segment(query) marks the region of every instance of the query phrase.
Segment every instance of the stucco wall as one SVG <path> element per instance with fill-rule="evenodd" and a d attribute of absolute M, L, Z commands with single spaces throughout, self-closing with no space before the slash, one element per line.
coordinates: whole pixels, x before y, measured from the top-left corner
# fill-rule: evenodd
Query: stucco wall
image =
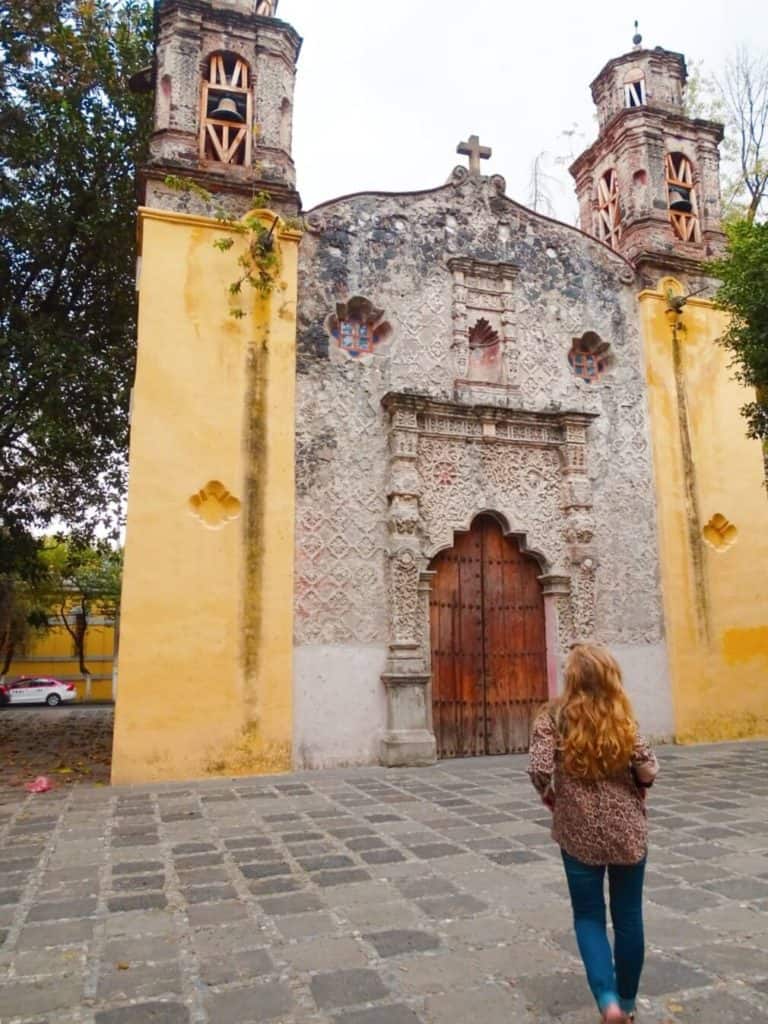
<path fill-rule="evenodd" d="M 229 313 L 228 287 L 237 272 L 236 258 L 246 240 L 234 233 L 234 248 L 223 254 L 212 245 L 227 230 L 214 220 L 144 209 L 143 213 L 137 370 L 133 396 L 120 658 L 112 779 L 122 783 L 266 772 L 291 766 L 294 455 L 295 303 L 297 234 L 278 230 L 281 269 L 270 297 L 257 301 L 249 290 L 244 296 L 245 318 L 236 321 Z M 275 215 L 264 211 L 265 223 L 272 224 Z"/>
<path fill-rule="evenodd" d="M 369 700 L 379 684 L 382 646 L 390 639 L 386 578 L 388 462 L 387 427 L 380 400 L 388 392 L 409 392 L 452 400 L 456 379 L 467 375 L 454 333 L 458 289 L 448 261 L 457 256 L 517 267 L 505 313 L 504 371 L 508 405 L 539 411 L 575 409 L 596 414 L 586 444 L 593 506 L 595 569 L 595 636 L 627 651 L 628 684 L 642 709 L 643 727 L 660 736 L 673 731 L 665 663 L 649 435 L 633 273 L 623 260 L 577 231 L 526 211 L 505 198 L 500 178 L 474 179 L 464 173 L 434 192 L 403 195 L 366 194 L 337 200 L 311 211 L 300 254 L 297 405 L 296 729 L 303 737 L 306 762 L 334 760 L 360 759 L 360 744 L 341 742 L 338 730 L 311 729 L 312 703 L 307 695 L 320 690 L 323 672 L 309 655 L 310 650 L 336 651 L 335 658 L 354 657 L 355 671 L 338 673 L 335 698 L 357 708 L 362 692 L 367 734 L 384 729 L 384 704 Z M 327 324 L 337 305 L 355 296 L 368 298 L 393 330 L 372 355 L 351 358 L 337 347 Z M 587 384 L 575 378 L 566 359 L 573 339 L 591 330 L 610 343 L 611 368 L 600 384 Z M 568 571 L 564 545 L 553 542 L 545 555 L 551 572 Z M 637 653 L 646 650 L 656 670 L 650 672 Z M 545 488 L 551 483 L 543 466 Z"/>
<path fill-rule="evenodd" d="M 681 292 L 683 288 L 673 279 L 663 279 L 657 291 L 645 291 L 640 297 L 654 438 L 664 590 L 677 734 L 681 741 L 707 741 L 768 734 L 768 503 L 760 443 L 745 437 L 746 424 L 738 412 L 750 395 L 734 381 L 728 353 L 715 341 L 725 328 L 725 317 L 703 298 L 689 298 L 679 317 L 667 310 L 666 291 Z M 714 516 L 722 516 L 735 530 L 735 534 L 718 520 L 724 543 L 712 532 Z"/>
<path fill-rule="evenodd" d="M 294 662 L 296 715 L 294 733 L 294 755 L 296 763 L 306 768 L 322 768 L 336 765 L 375 763 L 379 755 L 378 731 L 376 725 L 385 721 L 386 712 L 385 695 L 380 679 L 386 660 L 386 648 L 382 645 L 349 644 L 343 645 L 304 645 L 297 648 Z"/>

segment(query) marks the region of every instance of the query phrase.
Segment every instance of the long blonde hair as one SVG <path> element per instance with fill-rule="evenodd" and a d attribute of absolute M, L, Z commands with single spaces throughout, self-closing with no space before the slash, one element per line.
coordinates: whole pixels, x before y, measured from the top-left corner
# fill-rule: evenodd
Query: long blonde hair
<path fill-rule="evenodd" d="M 637 728 L 631 704 L 623 688 L 621 670 L 615 659 L 605 647 L 586 643 L 574 645 L 566 659 L 564 692 L 553 708 L 560 735 L 563 766 L 567 774 L 587 781 L 613 777 L 628 768 L 637 736 Z"/>

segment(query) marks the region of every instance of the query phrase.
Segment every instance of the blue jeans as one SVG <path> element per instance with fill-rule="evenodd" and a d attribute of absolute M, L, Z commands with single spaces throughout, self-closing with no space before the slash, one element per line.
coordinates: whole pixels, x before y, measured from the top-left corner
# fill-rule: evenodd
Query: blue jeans
<path fill-rule="evenodd" d="M 572 904 L 575 930 L 579 949 L 586 971 L 589 986 L 600 1010 L 616 1002 L 625 1013 L 633 1012 L 644 958 L 644 937 L 642 913 L 642 895 L 646 859 L 635 865 L 608 865 L 608 873 L 611 916 L 614 930 L 615 950 L 613 956 L 607 936 L 604 891 L 605 866 L 593 866 L 582 863 L 561 850 Z"/>

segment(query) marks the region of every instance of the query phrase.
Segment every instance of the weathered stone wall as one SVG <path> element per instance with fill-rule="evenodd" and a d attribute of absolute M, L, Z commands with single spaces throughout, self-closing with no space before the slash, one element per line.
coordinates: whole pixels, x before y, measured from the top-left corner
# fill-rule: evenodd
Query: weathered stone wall
<path fill-rule="evenodd" d="M 533 214 L 505 198 L 501 178 L 481 179 L 457 170 L 447 186 L 430 192 L 401 195 L 367 194 L 336 200 L 311 212 L 300 255 L 297 395 L 296 754 L 307 765 L 375 760 L 387 709 L 380 677 L 391 637 L 387 574 L 390 541 L 388 417 L 380 402 L 386 393 L 408 393 L 453 401 L 469 369 L 465 330 L 483 311 L 503 339 L 503 366 L 493 392 L 482 402 L 551 415 L 571 410 L 594 414 L 586 438 L 585 498 L 572 501 L 592 508 L 563 511 L 559 458 L 552 450 L 495 444 L 472 449 L 462 437 L 438 444 L 421 437 L 419 470 L 422 513 L 419 534 L 423 564 L 445 540 L 445 522 L 457 530 L 491 503 L 513 529 L 543 537 L 543 571 L 569 575 L 576 596 L 584 578 L 593 594 L 577 599 L 594 609 L 593 635 L 613 645 L 622 656 L 644 726 L 656 734 L 672 732 L 658 577 L 658 561 L 648 425 L 633 272 L 624 260 L 574 229 Z M 369 300 L 391 328 L 372 355 L 347 356 L 328 329 L 336 305 L 357 295 Z M 577 380 L 567 359 L 573 340 L 589 330 L 608 343 L 609 370 L 598 384 Z M 457 258 L 481 264 L 474 286 L 455 271 Z M 507 284 L 497 286 L 482 277 L 487 264 L 505 264 Z M 561 616 L 562 642 L 576 629 Z M 441 527 L 429 520 L 437 509 Z"/>

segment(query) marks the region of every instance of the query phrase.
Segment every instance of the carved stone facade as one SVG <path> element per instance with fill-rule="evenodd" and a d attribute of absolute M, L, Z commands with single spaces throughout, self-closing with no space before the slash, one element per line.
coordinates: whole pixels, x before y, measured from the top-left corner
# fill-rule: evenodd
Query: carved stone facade
<path fill-rule="evenodd" d="M 658 735 L 672 732 L 664 648 L 647 413 L 632 269 L 623 258 L 579 232 L 527 211 L 504 196 L 502 179 L 456 172 L 446 186 L 431 192 L 399 195 L 362 194 L 326 204 L 309 213 L 301 252 L 298 325 L 297 438 L 296 747 L 299 762 L 309 766 L 367 761 L 420 764 L 435 757 L 431 731 L 428 611 L 431 559 L 483 512 L 490 512 L 539 560 L 554 678 L 562 652 L 576 637 L 594 637 L 615 646 L 645 727 Z M 337 307 L 363 295 L 391 327 L 385 344 L 358 358 L 336 359 L 337 344 L 329 326 Z M 574 341 L 591 331 L 612 354 L 598 380 L 581 380 L 569 359 Z"/>
<path fill-rule="evenodd" d="M 586 455 L 586 431 L 591 415 L 577 412 L 507 412 L 492 407 L 443 402 L 426 397 L 391 393 L 382 400 L 390 418 L 389 543 L 392 638 L 385 682 L 389 690 L 421 689 L 430 676 L 428 622 L 419 598 L 419 587 L 436 552 L 451 546 L 456 532 L 468 530 L 477 513 L 491 509 L 503 522 L 506 530 L 523 538 L 524 549 L 535 555 L 541 568 L 545 599 L 555 594 L 562 600 L 562 623 L 556 602 L 551 620 L 554 629 L 553 644 L 565 648 L 577 638 L 572 629 L 578 623 L 583 637 L 594 634 L 595 592 L 583 582 L 594 577 L 592 502 Z M 402 731 L 395 720 L 383 738 L 385 763 L 404 763 Z M 412 762 L 415 741 L 413 725 L 407 725 L 408 760 Z M 422 737 L 422 754 L 426 760 L 434 753 L 430 736 Z M 558 582 L 554 589 L 547 585 L 552 578 Z M 571 574 L 578 576 L 572 588 Z"/>
<path fill-rule="evenodd" d="M 514 344 L 514 298 L 513 285 L 518 268 L 508 263 L 499 263 L 456 257 L 447 262 L 453 276 L 453 341 L 456 377 L 456 396 L 465 399 L 505 404 L 516 392 L 516 350 Z M 482 358 L 486 352 L 491 357 Z"/>

